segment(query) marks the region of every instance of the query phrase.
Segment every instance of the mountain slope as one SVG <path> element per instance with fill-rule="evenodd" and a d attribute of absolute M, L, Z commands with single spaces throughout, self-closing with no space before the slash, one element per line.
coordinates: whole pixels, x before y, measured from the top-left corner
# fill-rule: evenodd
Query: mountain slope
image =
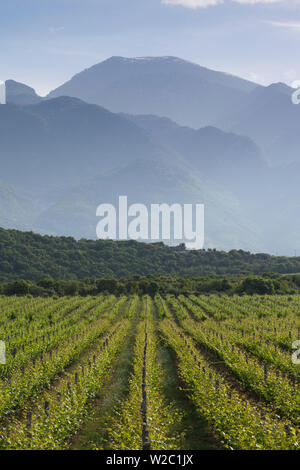
<path fill-rule="evenodd" d="M 23 105 L 36 104 L 42 101 L 42 97 L 38 96 L 34 89 L 22 83 L 17 82 L 13 80 L 8 80 L 5 82 L 6 88 L 6 102 L 11 103 Z"/>
<path fill-rule="evenodd" d="M 292 105 L 291 96 L 294 90 L 282 83 L 273 84 L 267 87 L 258 85 L 231 75 L 214 71 L 175 57 L 154 57 L 134 58 L 112 57 L 76 75 L 70 80 L 49 94 L 50 98 L 65 95 L 77 97 L 91 103 L 99 104 L 115 112 L 122 112 L 132 114 L 151 114 L 172 119 L 180 124 L 196 128 L 212 126 L 251 138 L 262 150 L 266 159 L 273 165 L 286 164 L 299 160 L 299 144 L 300 106 Z"/>
<path fill-rule="evenodd" d="M 300 106 L 292 103 L 292 95 L 295 90 L 284 84 L 279 83 L 264 87 L 258 88 L 251 92 L 241 105 L 240 109 L 235 113 L 228 115 L 226 120 L 217 122 L 217 125 L 227 130 L 248 136 L 254 140 L 262 149 L 267 160 L 273 165 L 286 165 L 294 161 L 300 161 L 299 153 L 300 139 L 299 129 L 300 123 Z"/>
<path fill-rule="evenodd" d="M 126 164 L 137 158 L 152 158 L 170 153 L 151 140 L 145 132 L 125 118 L 112 113 L 99 106 L 85 103 L 75 98 L 62 97 L 42 102 L 36 105 L 24 106 L 10 104 L 0 107 L 0 136 L 1 148 L 0 161 L 2 178 L 11 183 L 40 193 L 59 190 L 77 184 L 95 175 L 121 165 Z"/>
<path fill-rule="evenodd" d="M 257 251 L 264 249 L 260 239 L 258 227 L 247 219 L 237 199 L 225 188 L 217 185 L 183 162 L 179 160 L 170 163 L 164 159 L 145 159 L 135 161 L 123 167 L 105 174 L 74 188 L 67 194 L 58 203 L 47 210 L 39 217 L 38 223 L 44 231 L 77 237 L 96 238 L 96 226 L 100 219 L 96 215 L 96 208 L 103 203 L 109 203 L 118 208 L 118 195 L 128 195 L 128 205 L 135 203 L 145 204 L 150 214 L 150 204 L 155 203 L 205 204 L 205 247 L 216 247 L 222 249 L 228 249 L 237 246 Z"/>
<path fill-rule="evenodd" d="M 75 98 L 63 97 L 44 101 L 36 105 L 21 106 L 9 104 L 0 108 L 0 136 L 3 152 L 0 156 L 3 178 L 28 190 L 41 201 L 40 215 L 32 222 L 32 227 L 44 233 L 94 238 L 97 221 L 95 214 L 97 206 L 102 202 L 115 202 L 120 194 L 128 195 L 130 203 L 139 202 L 147 204 L 158 202 L 207 203 L 207 218 L 208 222 L 207 245 L 228 248 L 238 246 L 255 250 L 262 248 L 256 229 L 243 215 L 238 202 L 227 189 L 208 179 L 176 151 L 156 141 L 155 137 L 123 116 L 114 114 L 99 106 L 85 103 Z"/>
<path fill-rule="evenodd" d="M 186 161 L 200 172 L 219 184 L 225 186 L 235 193 L 244 201 L 248 200 L 249 196 L 253 191 L 253 178 L 262 180 L 268 178 L 268 168 L 260 149 L 252 140 L 247 137 L 223 131 L 214 127 L 205 127 L 197 130 L 179 125 L 167 118 L 162 118 L 152 115 L 124 115 L 129 119 L 144 130 L 155 140 L 171 150 L 183 156 Z"/>
<path fill-rule="evenodd" d="M 206 246 L 230 249 L 236 247 L 255 251 L 270 250 L 291 254 L 291 247 L 299 249 L 297 182 L 289 185 L 289 178 L 297 173 L 297 167 L 286 167 L 286 171 L 269 169 L 265 164 L 258 147 L 250 139 L 211 127 L 202 128 L 197 130 L 180 126 L 168 119 L 155 116 L 139 116 L 117 115 L 99 106 L 86 103 L 76 98 L 61 97 L 43 101 L 35 105 L 19 105 L 11 104 L 0 106 L 1 178 L 10 184 L 30 192 L 32 198 L 40 201 L 38 218 L 29 205 L 23 212 L 26 216 L 21 225 L 45 233 L 73 235 L 77 237 L 94 237 L 97 220 L 95 216 L 96 207 L 102 202 L 114 202 L 119 195 L 128 195 L 131 202 L 156 202 L 205 203 L 207 216 Z M 1 219 L 4 226 L 19 227 L 20 216 L 9 217 L 4 214 Z M 15 213 L 8 205 L 3 205 L 8 216 Z M 278 214 L 278 208 L 285 214 L 281 220 Z"/>
<path fill-rule="evenodd" d="M 36 216 L 37 216 L 39 209 L 36 203 L 27 195 L 23 194 L 20 190 L 0 180 L 0 226 L 6 228 L 17 228 L 22 230 L 29 229 L 34 225 Z"/>
<path fill-rule="evenodd" d="M 133 114 L 152 114 L 169 117 L 179 123 L 196 127 L 212 124 L 224 116 L 234 112 L 240 105 L 245 96 L 259 85 L 253 83 L 222 72 L 216 72 L 187 61 L 174 57 L 154 57 L 134 58 L 112 57 L 76 75 L 71 80 L 49 93 L 49 99 L 63 95 L 77 97 L 91 103 L 95 103 L 105 107 L 114 112 L 127 112 Z"/>

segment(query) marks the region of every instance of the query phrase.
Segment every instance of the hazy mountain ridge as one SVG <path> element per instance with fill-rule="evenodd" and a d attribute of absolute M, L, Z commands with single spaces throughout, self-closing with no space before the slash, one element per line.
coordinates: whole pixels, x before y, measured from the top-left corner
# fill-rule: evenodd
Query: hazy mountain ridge
<path fill-rule="evenodd" d="M 295 161 L 300 161 L 299 151 L 300 141 L 299 129 L 300 123 L 300 106 L 292 103 L 292 95 L 295 90 L 282 83 L 277 83 L 266 87 L 262 87 L 251 92 L 241 105 L 239 110 L 232 115 L 228 115 L 227 119 L 222 121 L 217 122 L 217 125 L 225 130 L 240 134 L 246 135 L 253 139 L 260 147 L 264 153 L 266 159 L 273 165 L 286 165 Z"/>
<path fill-rule="evenodd" d="M 167 118 L 161 118 L 151 115 L 130 115 L 122 114 L 137 125 L 144 129 L 152 138 L 159 142 L 167 148 L 183 156 L 188 163 L 194 168 L 201 172 L 217 183 L 228 187 L 240 197 L 246 199 L 249 195 L 249 191 L 252 191 L 252 187 L 247 188 L 250 176 L 260 174 L 265 176 L 268 171 L 268 166 L 259 147 L 250 138 L 229 132 L 225 132 L 212 126 L 201 128 L 197 130 L 187 127 L 180 126 L 174 122 Z"/>
<path fill-rule="evenodd" d="M 36 104 L 42 101 L 44 99 L 38 95 L 34 89 L 22 83 L 12 80 L 8 80 L 5 82 L 6 88 L 6 99 L 7 103 L 21 104 L 23 105 Z"/>
<path fill-rule="evenodd" d="M 40 191 L 48 188 L 57 189 L 77 184 L 97 174 L 129 162 L 135 158 L 161 156 L 167 152 L 149 138 L 145 132 L 126 119 L 110 112 L 99 106 L 87 104 L 75 98 L 63 97 L 58 99 L 48 100 L 36 105 L 24 106 L 10 104 L 0 107 L 0 138 L 2 150 L 0 157 L 0 163 L 2 167 L 2 177 L 13 184 L 19 185 L 25 189 L 35 187 Z"/>
<path fill-rule="evenodd" d="M 261 149 L 266 160 L 273 165 L 289 163 L 299 160 L 299 151 L 300 139 L 298 130 L 300 123 L 300 106 L 295 106 L 292 102 L 291 97 L 294 90 L 283 83 L 276 83 L 269 86 L 262 86 L 226 73 L 214 71 L 193 63 L 174 57 L 156 57 L 134 58 L 112 57 L 77 74 L 70 80 L 49 94 L 50 98 L 63 95 L 75 96 L 89 102 L 99 104 L 113 111 L 140 115 L 149 114 L 169 118 L 182 125 L 186 125 L 196 129 L 207 126 L 214 126 L 223 130 L 250 137 Z"/>
<path fill-rule="evenodd" d="M 0 109 L 0 119 L 5 123 L 0 129 L 0 138 L 5 151 L 0 159 L 3 169 L 3 175 L 10 183 L 21 186 L 39 199 L 43 208 L 32 224 L 33 229 L 38 227 L 42 232 L 89 237 L 94 237 L 97 223 L 95 212 L 99 203 L 116 202 L 117 196 L 124 194 L 130 197 L 130 203 L 139 202 L 148 204 L 154 202 L 207 203 L 207 246 L 216 246 L 228 249 L 235 245 L 255 250 L 263 247 L 257 234 L 258 230 L 243 212 L 238 201 L 225 186 L 211 180 L 175 149 L 168 149 L 147 132 L 123 116 L 114 114 L 96 105 L 90 105 L 76 98 L 61 97 L 34 105 L 22 106 L 8 104 Z M 22 136 L 15 140 L 14 135 Z"/>
<path fill-rule="evenodd" d="M 51 98 L 65 95 L 77 97 L 91 103 L 95 103 L 105 107 L 114 112 L 127 112 L 131 114 L 152 114 L 169 117 L 179 123 L 195 127 L 211 124 L 224 117 L 224 111 L 233 113 L 237 109 L 242 99 L 258 85 L 228 74 L 214 71 L 175 57 L 157 57 L 135 58 L 112 57 L 76 75 L 69 81 L 51 92 L 47 98 Z"/>
<path fill-rule="evenodd" d="M 17 188 L 0 180 L 0 216 L 1 226 L 6 229 L 16 228 L 22 230 L 29 230 L 35 223 L 35 218 L 39 212 L 39 208 L 34 200 Z"/>
<path fill-rule="evenodd" d="M 228 248 L 239 247 L 254 250 L 290 252 L 300 246 L 298 214 L 299 134 L 300 108 L 291 103 L 292 89 L 283 84 L 274 84 L 268 87 L 259 86 L 228 74 L 213 71 L 174 57 L 128 59 L 119 57 L 113 57 L 81 73 L 43 99 L 37 96 L 33 88 L 8 80 L 8 105 L 0 106 L 1 178 L 13 185 L 31 193 L 39 202 L 39 212 L 30 223 L 33 229 L 43 232 L 81 236 L 91 236 L 96 226 L 95 207 L 123 190 L 129 194 L 133 202 L 153 201 L 174 202 L 176 196 L 179 202 L 215 202 L 208 207 L 209 219 L 207 240 L 209 245 Z M 102 106 L 85 102 L 78 98 L 67 96 L 51 97 L 62 93 L 73 94 L 74 90 L 88 101 L 95 102 L 103 98 Z M 0 220 L 4 225 L 8 222 L 4 215 Z M 182 126 L 185 122 L 191 123 L 195 127 Z"/>
<path fill-rule="evenodd" d="M 154 160 L 144 159 L 132 162 L 128 165 L 107 173 L 74 188 L 60 201 L 42 214 L 38 219 L 38 224 L 48 231 L 76 237 L 95 238 L 96 222 L 100 220 L 95 217 L 96 207 L 101 203 L 112 203 L 118 209 L 118 195 L 128 195 L 128 205 L 135 203 L 145 204 L 150 212 L 150 203 L 191 203 L 189 204 L 205 203 L 205 220 L 206 228 L 205 246 L 230 249 L 233 242 L 242 247 L 257 251 L 264 248 L 259 235 L 259 228 L 246 217 L 238 200 L 224 187 L 219 186 L 179 160 L 170 164 L 166 159 Z"/>

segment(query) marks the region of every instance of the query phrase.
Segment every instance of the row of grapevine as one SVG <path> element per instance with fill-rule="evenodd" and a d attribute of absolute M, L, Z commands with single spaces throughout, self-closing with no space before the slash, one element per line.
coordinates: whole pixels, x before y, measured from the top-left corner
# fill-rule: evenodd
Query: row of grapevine
<path fill-rule="evenodd" d="M 186 392 L 195 404 L 201 415 L 205 417 L 222 441 L 225 447 L 232 449 L 297 449 L 299 437 L 296 428 L 292 427 L 289 421 L 280 419 L 266 407 L 261 409 L 232 387 L 231 383 L 211 365 L 209 361 L 199 352 L 192 340 L 187 337 L 173 321 L 165 319 L 161 323 L 161 330 L 166 342 L 174 351 L 177 357 L 179 374 L 186 385 Z"/>
<path fill-rule="evenodd" d="M 298 449 L 300 416 L 299 366 L 291 361 L 292 344 L 298 337 L 300 296 L 266 296 L 186 295 L 125 296 L 103 295 L 98 296 L 50 298 L 14 297 L 0 296 L 0 339 L 6 343 L 6 364 L 0 365 L 0 449 L 63 449 L 72 447 L 72 439 L 81 435 L 98 409 L 105 431 L 88 441 L 89 448 L 97 449 L 152 450 L 182 449 L 184 445 L 192 445 L 190 424 L 187 420 L 191 415 L 214 448 L 241 449 Z M 123 388 L 119 399 L 116 391 L 121 373 Z"/>
<path fill-rule="evenodd" d="M 127 320 L 113 326 L 108 334 L 103 340 L 100 348 L 93 349 L 86 359 L 75 368 L 72 375 L 68 374 L 60 380 L 54 391 L 45 394 L 34 407 L 32 411 L 26 411 L 26 418 L 10 420 L 8 425 L 1 430 L 1 446 L 7 449 L 62 449 L 73 434 L 77 431 L 89 412 L 89 402 L 98 394 L 108 377 L 116 358 L 120 352 L 125 338 L 131 323 Z"/>
<path fill-rule="evenodd" d="M 110 430 L 109 441 L 111 448 L 125 450 L 152 449 L 174 449 L 179 448 L 180 437 L 173 431 L 175 422 L 179 420 L 180 416 L 174 404 L 168 402 L 164 396 L 161 369 L 157 355 L 157 339 L 152 312 L 152 303 L 150 298 L 144 297 L 141 316 L 146 318 L 138 323 L 134 355 L 133 371 L 129 381 L 129 393 L 126 402 L 119 405 L 115 410 L 115 414 L 108 424 Z"/>

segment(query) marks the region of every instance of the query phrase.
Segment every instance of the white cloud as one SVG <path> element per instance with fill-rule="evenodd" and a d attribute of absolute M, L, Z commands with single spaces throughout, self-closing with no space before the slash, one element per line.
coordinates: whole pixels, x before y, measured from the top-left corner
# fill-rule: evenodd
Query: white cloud
<path fill-rule="evenodd" d="M 211 6 L 216 6 L 224 3 L 226 0 L 162 0 L 162 4 L 175 5 L 179 5 L 190 9 L 205 8 Z M 251 5 L 258 4 L 271 4 L 283 2 L 288 0 L 227 0 L 229 1 L 241 4 L 247 4 Z"/>
<path fill-rule="evenodd" d="M 279 3 L 285 1 L 283 0 L 233 0 L 234 2 L 242 4 L 262 4 Z"/>
<path fill-rule="evenodd" d="M 290 29 L 299 30 L 300 32 L 300 22 L 296 23 L 292 22 L 287 22 L 269 21 L 265 21 L 265 23 L 269 24 L 276 27 L 282 28 L 286 28 Z"/>
<path fill-rule="evenodd" d="M 164 4 L 175 5 L 179 5 L 188 8 L 194 9 L 201 8 L 205 8 L 211 6 L 215 6 L 224 3 L 224 1 L 222 0 L 162 0 L 163 5 Z"/>

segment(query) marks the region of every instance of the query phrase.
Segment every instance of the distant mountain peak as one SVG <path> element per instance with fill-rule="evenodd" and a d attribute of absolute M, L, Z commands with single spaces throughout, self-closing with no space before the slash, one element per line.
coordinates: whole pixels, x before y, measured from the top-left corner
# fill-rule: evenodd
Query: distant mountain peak
<path fill-rule="evenodd" d="M 276 82 L 274 83 L 273 83 L 266 87 L 267 88 L 271 89 L 272 88 L 282 89 L 286 90 L 290 90 L 292 88 L 290 87 L 285 83 L 281 82 Z"/>
<path fill-rule="evenodd" d="M 75 96 L 89 103 L 97 104 L 115 113 L 148 114 L 167 117 L 180 124 L 198 128 L 208 124 L 214 124 L 220 120 L 224 114 L 233 113 L 240 105 L 241 100 L 258 85 L 249 81 L 221 72 L 212 70 L 195 63 L 173 56 L 146 56 L 129 58 L 120 56 L 113 56 L 73 76 L 70 80 L 51 92 L 47 97 L 67 96 Z"/>
<path fill-rule="evenodd" d="M 277 82 L 279 83 L 273 83 L 267 87 L 266 86 L 267 90 L 269 90 L 279 92 L 287 94 L 291 94 L 293 91 L 293 89 L 286 84 L 281 82 Z"/>
<path fill-rule="evenodd" d="M 62 95 L 64 96 L 60 96 L 49 99 L 48 98 L 44 100 L 39 104 L 42 106 L 48 106 L 49 104 L 53 104 L 54 106 L 58 104 L 67 105 L 78 105 L 87 106 L 87 103 L 86 103 L 82 100 L 80 98 L 68 96 Z"/>
<path fill-rule="evenodd" d="M 37 95 L 36 94 L 35 90 L 31 87 L 27 85 L 20 82 L 15 81 L 15 80 L 10 79 L 5 82 L 7 90 L 8 91 L 12 93 L 18 94 L 21 93 L 25 93 L 33 95 Z"/>
<path fill-rule="evenodd" d="M 25 105 L 30 104 L 35 104 L 43 100 L 41 97 L 37 95 L 36 91 L 31 87 L 22 83 L 16 81 L 11 79 L 10 79 L 5 82 L 6 86 L 7 102 L 9 103 Z"/>
<path fill-rule="evenodd" d="M 174 56 L 153 56 L 129 57 L 117 56 L 113 56 L 103 61 L 106 62 L 123 62 L 127 63 L 136 62 L 161 62 L 165 61 L 166 62 L 187 63 L 192 63 L 188 61 Z"/>
<path fill-rule="evenodd" d="M 260 99 L 260 98 L 264 96 L 267 97 L 271 97 L 274 95 L 279 95 L 277 94 L 284 95 L 291 95 L 293 91 L 293 89 L 286 84 L 281 82 L 277 82 L 279 83 L 273 83 L 267 86 L 261 86 L 254 89 L 252 93 L 252 97 L 256 97 Z"/>

